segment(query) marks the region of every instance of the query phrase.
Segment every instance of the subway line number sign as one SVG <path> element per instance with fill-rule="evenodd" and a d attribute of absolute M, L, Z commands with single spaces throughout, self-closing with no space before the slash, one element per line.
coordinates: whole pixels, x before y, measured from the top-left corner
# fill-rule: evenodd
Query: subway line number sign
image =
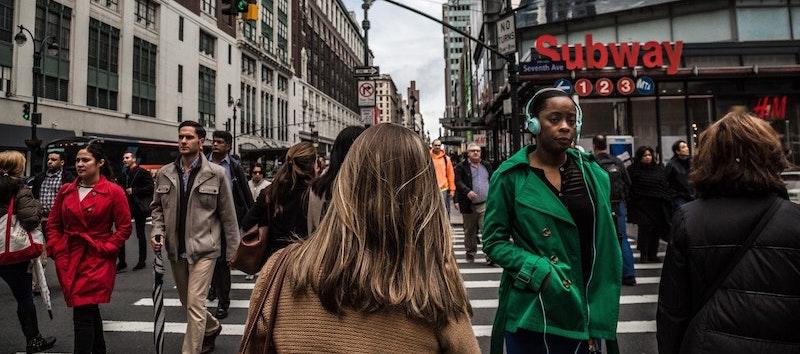
<path fill-rule="evenodd" d="M 599 95 L 604 96 L 610 96 L 614 91 L 614 85 L 613 83 L 610 79 L 604 78 L 597 80 L 596 85 L 596 91 Z"/>
<path fill-rule="evenodd" d="M 591 80 L 584 78 L 580 79 L 575 82 L 574 89 L 576 94 L 582 97 L 587 97 L 595 93 L 600 96 L 610 96 L 617 92 L 622 95 L 628 96 L 637 92 L 636 82 L 631 77 L 621 77 L 615 84 L 611 79 L 605 78 L 601 78 L 592 83 Z M 644 95 L 650 94 L 650 92 L 645 92 Z"/>

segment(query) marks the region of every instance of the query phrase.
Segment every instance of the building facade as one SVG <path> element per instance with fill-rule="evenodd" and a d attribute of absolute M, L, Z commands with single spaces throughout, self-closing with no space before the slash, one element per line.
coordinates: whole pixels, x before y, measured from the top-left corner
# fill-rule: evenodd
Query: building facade
<path fill-rule="evenodd" d="M 382 74 L 375 78 L 376 88 L 376 106 L 378 110 L 378 123 L 384 123 L 386 122 L 398 124 L 403 124 L 403 99 L 397 88 L 391 75 L 386 74 Z"/>
<path fill-rule="evenodd" d="M 716 0 L 700 2 L 662 0 L 603 2 L 588 1 L 574 7 L 574 2 L 531 0 L 522 4 L 526 8 L 516 13 L 518 58 L 522 64 L 547 62 L 565 65 L 564 69 L 521 74 L 522 86 L 518 94 L 523 105 L 538 88 L 553 86 L 557 79 L 568 79 L 573 85 L 583 78 L 594 87 L 578 96 L 585 118 L 581 146 L 590 146 L 588 139 L 595 134 L 631 135 L 635 147 L 646 145 L 654 147 L 662 161 L 671 157 L 670 145 L 676 140 L 686 140 L 695 145 L 697 135 L 707 126 L 733 109 L 746 109 L 770 122 L 793 152 L 795 163 L 800 149 L 800 110 L 798 106 L 800 85 L 800 3 L 784 1 L 728 1 Z M 509 92 L 495 85 L 493 92 L 484 94 L 486 85 L 477 89 L 481 92 L 479 103 L 483 122 L 497 130 L 496 140 L 503 156 L 510 153 L 507 143 L 510 129 L 502 106 Z M 632 92 L 619 88 L 624 78 L 629 78 L 637 84 Z M 495 75 L 482 82 L 496 82 L 498 71 L 489 70 L 479 74 Z M 610 80 L 602 87 L 597 85 L 602 78 Z M 493 27 L 494 23 L 487 21 L 484 29 Z M 531 137 L 526 135 L 523 140 L 530 143 Z M 625 59 L 618 53 L 629 53 Z"/>
<path fill-rule="evenodd" d="M 234 25 L 219 16 L 219 7 L 202 8 L 200 2 L 190 1 L 169 2 L 148 0 L 91 1 L 77 0 L 2 0 L 0 4 L 0 11 L 5 19 L 0 40 L 0 72 L 4 97 L 0 101 L 0 109 L 10 112 L 0 119 L 2 148 L 23 149 L 22 137 L 29 137 L 29 122 L 22 120 L 22 104 L 32 101 L 33 81 L 38 81 L 39 110 L 43 115 L 37 136 L 45 143 L 62 137 L 97 135 L 138 139 L 174 141 L 177 124 L 183 120 L 198 120 L 211 129 L 222 129 L 224 122 L 219 118 L 227 115 L 228 107 L 215 101 L 220 97 L 227 97 L 226 87 L 239 84 L 239 52 L 236 47 Z M 28 28 L 38 41 L 50 35 L 57 40 L 58 52 L 54 55 L 43 53 L 41 75 L 32 75 L 34 44 L 30 37 L 22 46 L 11 42 L 19 24 Z"/>
<path fill-rule="evenodd" d="M 462 60 L 464 52 L 469 49 L 469 41 L 458 33 L 443 26 L 444 44 L 445 74 L 445 99 L 446 105 L 444 118 L 448 119 L 459 116 L 460 112 L 460 108 L 463 104 L 461 99 L 462 95 L 461 78 L 463 73 L 462 68 Z M 442 5 L 442 17 L 443 21 L 460 30 L 467 33 L 471 32 L 470 26 L 474 11 L 476 10 L 474 0 L 454 0 Z"/>
<path fill-rule="evenodd" d="M 363 64 L 363 37 L 353 15 L 340 0 L 292 0 L 292 8 L 295 13 L 292 19 L 292 63 L 295 75 L 292 84 L 292 134 L 295 141 L 315 141 L 323 151 L 329 150 L 337 134 L 346 126 L 362 124 L 357 103 L 356 82 L 352 68 Z"/>

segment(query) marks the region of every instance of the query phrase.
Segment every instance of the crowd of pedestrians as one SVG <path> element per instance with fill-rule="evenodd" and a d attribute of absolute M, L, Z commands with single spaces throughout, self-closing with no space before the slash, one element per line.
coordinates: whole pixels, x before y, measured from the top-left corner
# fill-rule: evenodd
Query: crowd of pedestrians
<path fill-rule="evenodd" d="M 235 266 L 242 236 L 252 229 L 265 230 L 264 253 L 250 279 L 256 279 L 240 349 L 241 353 L 284 352 L 417 352 L 479 353 L 470 322 L 472 309 L 452 251 L 454 241 L 449 218 L 451 204 L 463 216 L 466 262 L 474 262 L 480 242 L 489 266 L 502 267 L 498 305 L 491 338 L 491 353 L 618 353 L 617 328 L 621 287 L 637 285 L 628 224 L 635 224 L 640 263 L 664 262 L 658 308 L 658 345 L 661 353 L 762 352 L 797 352 L 800 348 L 793 330 L 799 326 L 800 266 L 797 261 L 800 208 L 788 201 L 780 173 L 789 166 L 778 135 L 768 124 L 745 113 L 729 113 L 701 134 L 693 159 L 687 142 L 677 141 L 665 169 L 651 146 L 639 146 L 629 162 L 612 155 L 605 135 L 594 136 L 591 154 L 575 148 L 584 119 L 579 105 L 560 89 L 536 91 L 527 108 L 527 128 L 536 140 L 496 166 L 481 158 L 481 146 L 469 143 L 464 160 L 454 161 L 438 139 L 428 147 L 414 132 L 394 124 L 344 128 L 335 140 L 327 167 L 313 144 L 306 142 L 291 146 L 269 182 L 265 177 L 265 165 L 253 163 L 248 170 L 231 154 L 232 134 L 214 131 L 209 155 L 202 153 L 207 131 L 197 122 L 185 121 L 178 126 L 178 158 L 153 174 L 137 165 L 135 150 L 122 155 L 123 169 L 115 179 L 101 143 L 93 142 L 79 149 L 75 163 L 77 177 L 68 172 L 63 153 L 49 153 L 47 171 L 34 177 L 28 187 L 23 184 L 24 156 L 12 151 L 0 153 L 0 212 L 26 232 L 44 231 L 41 251 L 21 262 L 0 264 L 0 275 L 12 290 L 28 353 L 51 349 L 57 339 L 40 334 L 33 298 L 36 287 L 30 265 L 51 257 L 66 303 L 73 311 L 74 353 L 106 353 L 100 305 L 111 301 L 116 274 L 127 269 L 124 245 L 135 227 L 139 248 L 134 271 L 146 267 L 148 245 L 156 252 L 166 251 L 187 324 L 181 353 L 212 353 L 230 304 L 231 261 Z M 660 242 L 668 242 L 665 260 L 657 256 Z M 205 300 L 218 298 L 217 309 L 209 310 Z M 152 231 L 145 235 L 146 218 L 152 217 Z"/>

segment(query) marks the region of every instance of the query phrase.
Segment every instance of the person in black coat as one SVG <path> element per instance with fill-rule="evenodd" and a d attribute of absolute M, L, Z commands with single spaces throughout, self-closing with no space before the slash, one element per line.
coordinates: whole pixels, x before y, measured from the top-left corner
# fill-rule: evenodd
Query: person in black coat
<path fill-rule="evenodd" d="M 659 239 L 665 239 L 669 231 L 669 222 L 671 215 L 671 194 L 665 176 L 663 167 L 655 161 L 654 150 L 648 146 L 641 146 L 636 151 L 633 163 L 628 169 L 631 182 L 630 192 L 628 203 L 628 216 L 630 220 L 638 225 L 637 248 L 640 252 L 640 263 L 659 263 L 658 254 Z"/>
<path fill-rule="evenodd" d="M 672 203 L 673 211 L 682 205 L 694 199 L 694 193 L 689 183 L 688 177 L 691 167 L 691 159 L 688 144 L 682 140 L 678 140 L 672 146 L 673 156 L 666 165 L 665 172 L 666 178 L 673 195 Z"/>
<path fill-rule="evenodd" d="M 147 242 L 148 238 L 145 232 L 145 226 L 146 220 L 150 215 L 150 210 L 149 206 L 153 199 L 154 187 L 154 182 L 151 172 L 141 167 L 137 163 L 137 157 L 135 153 L 131 152 L 126 152 L 123 156 L 123 169 L 116 183 L 122 187 L 126 194 L 128 201 L 131 214 L 134 219 L 138 244 L 138 261 L 133 268 L 134 271 L 145 268 L 148 248 Z M 127 266 L 124 245 L 120 250 L 118 258 L 117 271 L 123 271 Z"/>
<path fill-rule="evenodd" d="M 483 227 L 483 220 L 486 209 L 485 205 L 488 194 L 489 183 L 493 170 L 489 163 L 481 159 L 481 147 L 474 143 L 470 143 L 467 149 L 467 158 L 454 167 L 456 190 L 455 200 L 462 215 L 465 238 L 466 260 L 473 262 L 477 252 L 478 234 Z"/>
<path fill-rule="evenodd" d="M 671 232 L 672 242 L 668 248 L 660 285 L 657 318 L 657 340 L 660 353 L 800 353 L 800 236 L 800 207 L 778 196 L 785 187 L 779 175 L 788 165 L 778 135 L 767 122 L 746 113 L 733 112 L 711 125 L 700 137 L 699 151 L 690 177 L 699 199 L 686 204 L 676 212 Z M 747 239 L 754 240 L 749 247 L 743 246 Z M 766 225 L 760 232 L 756 225 Z"/>

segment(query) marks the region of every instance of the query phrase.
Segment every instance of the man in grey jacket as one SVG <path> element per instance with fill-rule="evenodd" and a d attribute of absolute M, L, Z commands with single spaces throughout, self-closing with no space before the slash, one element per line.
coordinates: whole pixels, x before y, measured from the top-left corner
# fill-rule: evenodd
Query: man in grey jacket
<path fill-rule="evenodd" d="M 221 331 L 221 324 L 207 309 L 205 303 L 216 260 L 221 254 L 222 234 L 226 238 L 228 263 L 240 243 L 240 238 L 230 182 L 223 168 L 208 161 L 201 152 L 206 133 L 201 125 L 193 121 L 184 121 L 179 126 L 178 145 L 180 156 L 175 162 L 163 166 L 156 175 L 156 189 L 151 207 L 153 223 L 151 243 L 156 253 L 165 245 L 181 303 L 187 310 L 187 329 L 183 342 L 182 353 L 209 353 L 214 350 L 215 340 Z"/>

